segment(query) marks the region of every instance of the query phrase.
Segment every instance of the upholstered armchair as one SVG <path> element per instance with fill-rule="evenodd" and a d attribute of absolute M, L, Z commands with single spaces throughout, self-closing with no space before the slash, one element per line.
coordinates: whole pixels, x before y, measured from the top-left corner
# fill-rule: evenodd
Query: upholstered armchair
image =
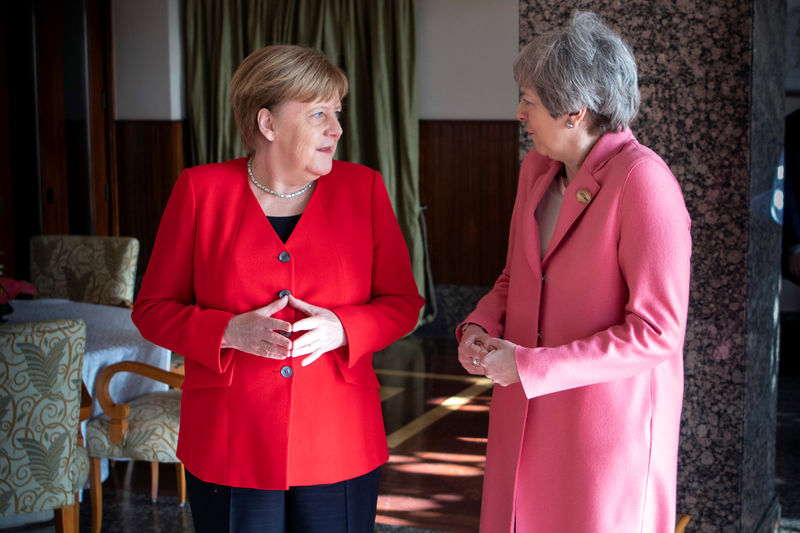
<path fill-rule="evenodd" d="M 148 461 L 151 466 L 151 498 L 155 503 L 157 496 L 159 463 L 175 463 L 178 482 L 178 499 L 181 504 L 185 503 L 186 492 L 184 467 L 176 455 L 181 393 L 179 389 L 185 377 L 181 374 L 167 371 L 140 362 L 124 361 L 109 366 L 100 371 L 95 382 L 94 394 L 104 412 L 88 421 L 86 439 L 90 462 L 90 489 L 92 509 L 92 533 L 99 533 L 102 522 L 102 490 L 100 476 L 100 458 Z M 109 383 L 117 372 L 131 372 L 157 380 L 172 387 L 169 391 L 146 394 L 124 404 L 115 404 L 109 393 Z"/>
<path fill-rule="evenodd" d="M 45 235 L 32 237 L 30 244 L 31 280 L 42 298 L 61 298 L 98 304 L 130 306 L 133 302 L 135 278 L 139 251 L 138 239 L 127 237 L 79 236 L 74 235 Z"/>
<path fill-rule="evenodd" d="M 78 531 L 78 505 L 77 492 L 86 482 L 89 470 L 89 460 L 85 449 L 77 445 L 81 399 L 81 370 L 85 347 L 86 332 L 84 322 L 79 319 L 59 319 L 53 320 L 0 326 L 0 515 L 22 514 L 53 509 L 55 513 L 57 532 L 74 532 Z"/>

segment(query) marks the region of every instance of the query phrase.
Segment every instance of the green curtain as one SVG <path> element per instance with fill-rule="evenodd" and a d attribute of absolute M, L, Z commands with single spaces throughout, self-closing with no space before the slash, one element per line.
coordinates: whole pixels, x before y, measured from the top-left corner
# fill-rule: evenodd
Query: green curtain
<path fill-rule="evenodd" d="M 407 243 L 417 284 L 427 303 L 421 317 L 421 323 L 429 322 L 435 315 L 435 302 L 425 241 L 424 221 L 419 202 L 419 140 L 416 83 L 415 8 L 413 0 L 185 0 L 184 18 L 185 22 L 186 84 L 191 165 L 231 159 L 245 155 L 229 104 L 229 83 L 235 70 L 247 54 L 267 44 L 298 44 L 319 49 L 344 70 L 350 83 L 350 92 L 343 102 L 342 125 L 344 133 L 337 150 L 336 158 L 363 164 L 381 172 Z"/>

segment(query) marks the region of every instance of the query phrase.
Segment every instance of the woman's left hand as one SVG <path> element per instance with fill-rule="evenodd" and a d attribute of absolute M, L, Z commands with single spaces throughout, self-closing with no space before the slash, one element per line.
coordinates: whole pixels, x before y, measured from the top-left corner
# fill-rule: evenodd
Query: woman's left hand
<path fill-rule="evenodd" d="M 309 304 L 290 295 L 288 304 L 292 307 L 304 313 L 309 316 L 296 322 L 292 326 L 292 332 L 305 331 L 307 332 L 292 342 L 291 357 L 298 357 L 311 354 L 302 361 L 302 367 L 312 363 L 325 353 L 347 344 L 347 337 L 341 322 L 333 312 L 327 309 Z"/>
<path fill-rule="evenodd" d="M 487 353 L 481 362 L 484 369 L 485 376 L 500 385 L 505 386 L 519 382 L 520 378 L 516 364 L 515 351 L 516 345 L 509 341 L 497 338 L 490 338 L 486 344 Z"/>

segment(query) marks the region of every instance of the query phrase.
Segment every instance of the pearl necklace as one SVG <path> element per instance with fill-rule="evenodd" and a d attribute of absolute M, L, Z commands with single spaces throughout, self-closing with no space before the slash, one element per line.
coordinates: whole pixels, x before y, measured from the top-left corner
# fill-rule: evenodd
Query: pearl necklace
<path fill-rule="evenodd" d="M 256 179 L 252 171 L 252 163 L 253 157 L 251 156 L 247 161 L 247 171 L 250 181 L 258 188 L 272 195 L 282 198 L 290 198 L 298 196 L 308 191 L 313 185 L 314 181 L 310 182 L 299 190 L 291 193 L 284 193 L 286 194 L 279 193 L 265 186 Z"/>

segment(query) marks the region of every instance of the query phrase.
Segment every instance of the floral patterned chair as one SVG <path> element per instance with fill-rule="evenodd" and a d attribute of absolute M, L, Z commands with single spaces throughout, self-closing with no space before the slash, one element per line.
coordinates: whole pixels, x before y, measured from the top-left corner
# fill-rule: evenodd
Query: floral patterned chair
<path fill-rule="evenodd" d="M 99 304 L 132 306 L 139 249 L 138 239 L 127 237 L 81 236 L 75 235 L 43 235 L 33 237 L 30 242 L 31 280 L 42 298 L 68 298 L 72 300 Z"/>
<path fill-rule="evenodd" d="M 85 449 L 77 445 L 81 404 L 81 372 L 86 336 L 85 323 L 79 319 L 59 319 L 53 320 L 0 326 L 0 515 L 24 514 L 51 509 L 55 511 L 56 530 L 66 532 L 78 532 L 78 503 L 77 492 L 86 482 L 89 471 L 89 460 Z"/>
<path fill-rule="evenodd" d="M 176 455 L 181 393 L 179 389 L 185 377 L 180 373 L 166 371 L 140 362 L 124 361 L 106 367 L 99 372 L 95 382 L 94 394 L 104 413 L 93 418 L 87 424 L 86 439 L 90 462 L 90 495 L 92 507 L 92 533 L 99 533 L 102 522 L 102 490 L 100 476 L 100 458 L 148 461 L 151 465 L 151 498 L 155 503 L 157 495 L 159 463 L 175 463 L 178 482 L 178 498 L 181 505 L 185 503 L 186 493 L 184 467 Z M 146 394 L 124 404 L 115 404 L 109 393 L 109 383 L 117 372 L 131 372 L 157 380 L 172 387 L 169 391 Z"/>

